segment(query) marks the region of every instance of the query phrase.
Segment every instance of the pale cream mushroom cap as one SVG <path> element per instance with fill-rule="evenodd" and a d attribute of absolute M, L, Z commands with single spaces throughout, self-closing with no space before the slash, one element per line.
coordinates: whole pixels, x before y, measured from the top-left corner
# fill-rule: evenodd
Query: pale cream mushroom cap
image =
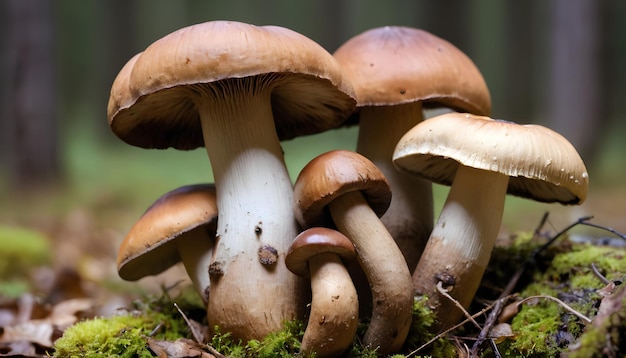
<path fill-rule="evenodd" d="M 422 122 L 406 133 L 397 145 L 393 158 L 395 165 L 401 170 L 419 175 L 439 184 L 450 185 L 459 165 L 490 171 L 498 172 L 509 176 L 508 193 L 542 202 L 558 202 L 564 204 L 580 204 L 585 201 L 588 189 L 589 181 L 587 170 L 580 156 L 571 143 L 558 133 L 543 126 L 530 124 L 525 125 L 462 113 L 447 113 Z"/>

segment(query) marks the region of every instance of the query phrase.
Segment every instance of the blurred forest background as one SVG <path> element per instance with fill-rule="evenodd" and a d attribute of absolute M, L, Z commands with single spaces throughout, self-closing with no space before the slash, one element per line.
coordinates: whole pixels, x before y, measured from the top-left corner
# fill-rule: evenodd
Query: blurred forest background
<path fill-rule="evenodd" d="M 203 150 L 188 152 L 146 150 L 128 146 L 112 134 L 107 126 L 106 109 L 110 87 L 118 71 L 128 59 L 157 39 L 181 27 L 210 20 L 235 20 L 260 25 L 284 25 L 311 38 L 332 52 L 352 36 L 371 28 L 395 24 L 425 29 L 453 43 L 472 58 L 482 72 L 491 91 L 494 117 L 525 123 L 540 123 L 561 133 L 578 148 L 589 169 L 591 185 L 588 202 L 578 209 L 512 200 L 505 213 L 505 224 L 514 229 L 532 230 L 545 210 L 564 215 L 561 226 L 582 215 L 595 215 L 599 222 L 621 228 L 626 227 L 626 189 L 622 179 L 626 172 L 623 102 L 626 95 L 626 21 L 626 2 L 618 0 L 530 0 L 526 1 L 470 0 L 427 1 L 321 0 L 210 1 L 196 0 L 96 0 L 88 1 L 2 0 L 0 12 L 0 223 L 34 226 L 63 237 L 80 226 L 88 231 L 113 230 L 112 242 L 120 240 L 130 226 L 159 195 L 178 186 L 211 180 L 210 164 Z M 356 129 L 352 127 L 283 143 L 290 172 L 295 176 L 307 161 L 321 152 L 336 148 L 355 149 Z M 447 189 L 438 188 L 440 203 Z"/>

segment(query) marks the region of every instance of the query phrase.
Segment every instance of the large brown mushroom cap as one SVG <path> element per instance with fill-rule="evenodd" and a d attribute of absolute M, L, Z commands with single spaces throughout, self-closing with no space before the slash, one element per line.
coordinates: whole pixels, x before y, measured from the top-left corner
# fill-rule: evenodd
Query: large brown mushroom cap
<path fill-rule="evenodd" d="M 131 229 L 120 246 L 117 259 L 118 273 L 123 279 L 134 281 L 146 276 L 159 274 L 175 264 L 181 261 L 176 244 L 176 239 L 201 226 L 210 233 L 209 237 L 214 237 L 217 220 L 217 210 L 214 184 L 195 184 L 181 187 L 169 192 L 162 196 L 151 206 L 147 210 Z"/>
<path fill-rule="evenodd" d="M 408 132 L 398 143 L 393 159 L 396 166 L 402 170 L 419 175 L 439 184 L 450 185 L 459 165 L 501 173 L 510 177 L 507 193 L 544 202 L 559 202 L 565 204 L 581 204 L 586 198 L 589 182 L 588 173 L 582 160 L 574 147 L 561 135 L 545 127 L 537 125 L 525 125 L 467 114 L 455 113 L 448 113 L 430 119 L 421 123 Z"/>
<path fill-rule="evenodd" d="M 360 191 L 376 214 L 381 217 L 389 206 L 391 199 L 391 193 L 388 182 L 381 171 L 368 159 L 357 153 L 346 150 L 333 150 L 318 156 L 309 162 L 301 171 L 294 187 L 294 197 L 297 201 L 295 206 L 296 218 L 303 227 L 320 226 L 327 225 L 331 220 L 325 207 L 336 198 L 351 191 Z"/>
<path fill-rule="evenodd" d="M 359 107 L 368 106 L 394 105 L 418 101 L 424 102 L 424 106 L 443 106 L 466 112 L 489 116 L 491 109 L 491 101 L 487 86 L 480 72 L 470 58 L 449 42 L 423 30 L 407 27 L 389 26 L 369 30 L 354 37 L 341 46 L 333 55 L 342 66 L 354 87 Z"/>
<path fill-rule="evenodd" d="M 114 83 L 108 108 L 108 121 L 114 133 L 129 144 L 147 148 L 162 148 L 193 149 L 205 145 L 195 101 L 199 100 L 199 86 L 213 85 L 222 88 L 237 86 L 249 88 L 260 85 L 272 87 L 272 109 L 279 139 L 289 139 L 301 135 L 317 133 L 339 125 L 353 110 L 355 103 L 352 87 L 344 80 L 340 67 L 332 56 L 318 44 L 304 36 L 288 29 L 274 26 L 257 26 L 231 21 L 213 21 L 182 28 L 156 41 L 138 56 L 128 77 L 117 77 L 121 81 L 128 81 L 128 85 Z M 133 101 L 120 101 L 118 91 L 130 92 Z"/>
<path fill-rule="evenodd" d="M 128 60 L 119 72 L 114 81 L 110 93 L 110 98 L 108 104 L 107 112 L 110 113 L 117 111 L 120 107 L 128 107 L 135 101 L 129 87 L 130 76 L 133 68 L 137 60 L 141 53 L 138 53 Z"/>

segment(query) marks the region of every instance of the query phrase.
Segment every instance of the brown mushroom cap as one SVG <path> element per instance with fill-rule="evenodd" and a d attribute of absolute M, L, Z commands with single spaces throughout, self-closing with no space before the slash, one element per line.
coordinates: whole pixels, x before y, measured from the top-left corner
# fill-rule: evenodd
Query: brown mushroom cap
<path fill-rule="evenodd" d="M 576 150 L 564 137 L 554 131 L 540 125 L 525 125 L 467 114 L 455 113 L 448 113 L 427 120 L 414 127 L 399 142 L 393 156 L 394 164 L 402 170 L 422 176 L 434 182 L 450 186 L 459 165 L 501 173 L 510 177 L 507 193 L 543 202 L 559 202 L 565 204 L 581 204 L 586 198 L 589 181 L 588 174 L 583 162 Z"/>
<path fill-rule="evenodd" d="M 294 197 L 297 201 L 295 206 L 296 218 L 303 227 L 320 226 L 332 222 L 325 207 L 338 196 L 353 191 L 360 191 L 376 214 L 381 217 L 389 206 L 391 199 L 391 193 L 389 185 L 382 172 L 368 159 L 358 153 L 346 150 L 333 150 L 318 156 L 309 162 L 301 171 L 294 187 Z"/>
<path fill-rule="evenodd" d="M 119 275 L 124 279 L 134 281 L 146 276 L 159 274 L 175 264 L 181 261 L 175 241 L 186 233 L 201 226 L 205 226 L 211 237 L 215 236 L 217 217 L 217 210 L 214 184 L 195 184 L 181 187 L 169 192 L 162 196 L 153 204 L 147 210 L 131 229 L 121 245 L 118 253 L 117 262 Z"/>
<path fill-rule="evenodd" d="M 276 130 L 280 139 L 289 139 L 301 135 L 316 133 L 339 125 L 353 110 L 355 103 L 352 87 L 344 81 L 342 71 L 333 57 L 317 43 L 296 32 L 277 26 L 257 26 L 231 21 L 213 21 L 182 28 L 156 41 L 138 56 L 128 77 L 117 77 L 121 81 L 128 81 L 128 85 L 114 83 L 108 107 L 108 121 L 114 133 L 129 144 L 146 148 L 162 148 L 193 149 L 205 145 L 195 101 L 200 100 L 198 86 L 241 87 L 267 86 L 272 89 L 272 107 Z M 121 100 L 118 91 L 128 91 L 133 101 Z"/>
<path fill-rule="evenodd" d="M 314 227 L 301 232 L 294 240 L 285 258 L 285 264 L 289 270 L 299 276 L 306 277 L 310 275 L 308 264 L 309 259 L 314 256 L 321 253 L 330 253 L 338 255 L 343 260 L 348 262 L 354 259 L 356 254 L 353 244 L 345 235 L 335 230 L 322 227 Z"/>
<path fill-rule="evenodd" d="M 484 115 L 489 115 L 491 110 L 491 100 L 487 86 L 480 72 L 470 58 L 451 43 L 428 32 L 410 27 L 388 26 L 368 30 L 352 38 L 341 46 L 333 55 L 345 70 L 354 88 L 359 107 L 366 106 L 394 105 L 417 101 L 423 101 L 425 106 L 445 106 L 456 110 Z"/>
<path fill-rule="evenodd" d="M 137 60 L 141 53 L 138 53 L 128 60 L 119 72 L 114 81 L 111 88 L 107 111 L 109 113 L 115 111 L 121 107 L 129 107 L 135 100 L 133 97 L 129 87 L 130 76 L 133 68 Z"/>

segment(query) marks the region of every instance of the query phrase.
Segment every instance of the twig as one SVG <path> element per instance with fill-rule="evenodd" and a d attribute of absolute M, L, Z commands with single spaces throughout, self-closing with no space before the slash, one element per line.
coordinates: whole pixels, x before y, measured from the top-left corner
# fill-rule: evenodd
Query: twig
<path fill-rule="evenodd" d="M 449 294 L 447 289 L 443 288 L 442 283 L 442 281 L 439 281 L 436 286 L 437 291 L 442 295 L 455 304 L 456 307 L 463 312 L 466 318 L 471 322 L 478 328 L 480 329 L 481 327 L 474 319 L 466 309 L 454 298 L 450 295 Z"/>
<path fill-rule="evenodd" d="M 608 285 L 611 283 L 605 276 L 600 273 L 595 263 L 591 263 L 592 272 L 603 284 Z"/>
<path fill-rule="evenodd" d="M 530 296 L 525 298 L 521 300 L 516 303 L 518 306 L 529 300 L 537 298 L 543 298 L 551 300 L 556 302 L 559 304 L 568 311 L 587 323 L 591 323 L 593 321 L 592 320 L 574 309 L 561 300 L 555 297 L 544 295 L 538 295 L 536 296 Z"/>
<path fill-rule="evenodd" d="M 207 344 L 206 347 L 207 350 L 217 358 L 227 358 L 226 356 L 222 354 L 213 347 L 211 345 Z"/>
<path fill-rule="evenodd" d="M 614 234 L 620 238 L 624 240 L 626 240 L 626 235 L 617 231 L 618 230 L 613 229 L 613 228 L 597 224 L 591 223 L 586 220 L 582 221 L 584 222 L 580 222 L 581 225 L 583 225 L 601 229 L 608 231 Z M 589 217 L 590 220 L 593 217 Z"/>
<path fill-rule="evenodd" d="M 195 341 L 200 344 L 203 344 L 203 337 L 200 336 L 190 320 L 189 320 L 187 316 L 182 310 L 176 302 L 173 303 L 173 304 L 175 308 L 176 308 L 183 318 L 191 331 L 193 336 L 194 336 Z"/>
<path fill-rule="evenodd" d="M 532 252 L 529 258 L 525 261 L 524 265 L 529 265 L 535 261 L 536 257 L 539 253 L 543 251 L 553 244 L 557 239 L 573 228 L 578 225 L 584 225 L 589 224 L 586 222 L 594 217 L 592 216 L 585 216 L 580 218 L 575 222 L 569 225 L 556 234 L 551 238 L 543 245 Z"/>
<path fill-rule="evenodd" d="M 405 356 L 408 358 L 416 354 L 420 351 L 447 334 L 466 324 L 466 323 L 471 321 L 467 318 L 459 323 L 441 332 Z M 493 304 L 484 308 L 480 311 L 470 316 L 472 320 L 484 314 L 493 308 L 495 304 Z"/>

